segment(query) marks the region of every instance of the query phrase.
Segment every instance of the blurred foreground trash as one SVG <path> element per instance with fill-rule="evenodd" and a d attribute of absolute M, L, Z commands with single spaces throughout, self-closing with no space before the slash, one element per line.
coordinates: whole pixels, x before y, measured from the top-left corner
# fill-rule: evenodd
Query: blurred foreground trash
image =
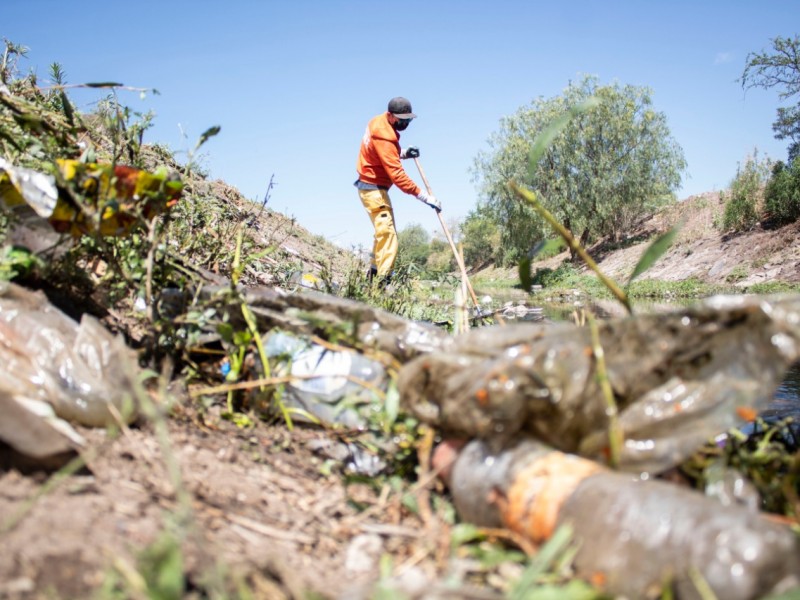
<path fill-rule="evenodd" d="M 100 427 L 114 423 L 120 417 L 129 420 L 134 418 L 132 385 L 129 379 L 137 370 L 135 358 L 122 339 L 112 335 L 93 317 L 85 314 L 79 325 L 49 303 L 43 294 L 30 291 L 10 283 L 0 283 L 0 405 L 3 413 L 0 440 L 31 457 L 43 457 L 68 451 L 80 444 L 80 437 L 65 423 L 54 416 L 84 425 Z M 50 406 L 55 415 L 48 415 L 43 403 Z"/>
<path fill-rule="evenodd" d="M 706 583 L 718 598 L 728 600 L 752 600 L 800 586 L 800 545 L 795 532 L 739 505 L 725 506 L 692 490 L 664 482 L 636 480 L 630 475 L 611 471 L 595 462 L 554 450 L 536 441 L 522 440 L 497 453 L 481 440 L 474 440 L 461 449 L 446 477 L 460 518 L 484 527 L 505 527 L 536 544 L 546 542 L 560 525 L 570 524 L 578 548 L 573 562 L 577 575 L 593 582 L 609 593 L 628 598 L 650 597 L 665 585 L 671 585 L 678 598 L 700 598 L 699 587 Z M 446 442 L 436 450 L 443 455 L 454 452 Z M 434 465 L 444 460 L 434 456 Z"/>
<path fill-rule="evenodd" d="M 319 335 L 326 339 L 332 331 L 342 332 L 337 341 L 342 344 L 361 349 L 368 349 L 386 353 L 397 360 L 404 362 L 415 356 L 442 349 L 451 342 L 451 337 L 442 329 L 426 323 L 411 321 L 394 314 L 354 300 L 334 296 L 311 290 L 290 293 L 277 288 L 265 287 L 251 287 L 241 291 L 246 303 L 255 317 L 260 330 L 280 329 L 299 335 Z M 228 287 L 208 284 L 201 289 L 201 297 L 211 301 L 217 298 L 225 298 Z M 226 317 L 235 327 L 244 328 L 248 325 L 241 318 L 241 312 L 223 304 L 220 308 L 226 313 Z"/>
<path fill-rule="evenodd" d="M 9 466 L 51 469 L 59 468 L 75 455 L 76 449 L 83 445 L 84 440 L 67 422 L 57 417 L 49 404 L 16 396 L 6 389 L 0 389 L 0 462 L 0 466 Z M 3 446 L 4 444 L 12 450 L 9 454 Z"/>
<path fill-rule="evenodd" d="M 523 324 L 475 329 L 454 338 L 452 344 L 440 346 L 442 350 L 418 356 L 402 367 L 398 383 L 404 407 L 413 415 L 451 437 L 484 439 L 498 448 L 520 435 L 539 440 L 561 450 L 603 460 L 609 454 L 610 399 L 618 408 L 617 426 L 623 438 L 619 467 L 639 473 L 659 473 L 682 462 L 704 443 L 724 431 L 742 426 L 748 416 L 768 402 L 791 365 L 800 358 L 800 296 L 774 297 L 715 297 L 674 313 L 638 316 L 598 322 L 599 348 L 593 343 L 590 328 L 563 323 L 547 325 Z M 614 398 L 604 397 L 601 380 L 609 382 Z M 598 368 L 597 353 L 602 350 L 605 369 Z"/>

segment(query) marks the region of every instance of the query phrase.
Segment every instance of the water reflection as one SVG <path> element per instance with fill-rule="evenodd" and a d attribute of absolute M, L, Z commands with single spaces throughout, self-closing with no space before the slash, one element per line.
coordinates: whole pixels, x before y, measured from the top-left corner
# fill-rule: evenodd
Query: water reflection
<path fill-rule="evenodd" d="M 773 398 L 761 415 L 766 422 L 774 422 L 783 420 L 789 417 L 793 417 L 793 422 L 789 425 L 789 429 L 795 438 L 795 445 L 800 437 L 800 363 L 796 363 L 790 370 L 782 383 L 777 390 Z"/>
<path fill-rule="evenodd" d="M 775 401 L 799 403 L 797 402 L 800 397 L 800 363 L 797 363 L 791 368 L 783 382 L 776 392 L 775 397 Z"/>

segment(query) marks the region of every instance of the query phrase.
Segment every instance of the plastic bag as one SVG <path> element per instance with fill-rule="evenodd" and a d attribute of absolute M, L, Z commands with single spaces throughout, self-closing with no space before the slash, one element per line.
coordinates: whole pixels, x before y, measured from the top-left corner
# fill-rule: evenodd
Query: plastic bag
<path fill-rule="evenodd" d="M 11 453 L 8 463 L 18 467 L 58 468 L 73 456 L 77 448 L 84 444 L 83 438 L 65 421 L 56 416 L 51 406 L 45 402 L 19 397 L 4 389 L 0 389 L 0 450 L 0 464 L 5 463 L 3 443 L 13 449 L 17 454 Z"/>
<path fill-rule="evenodd" d="M 129 379 L 138 369 L 133 355 L 122 339 L 112 335 L 93 317 L 85 314 L 79 324 L 51 305 L 43 294 L 29 291 L 13 284 L 3 283 L 0 287 L 0 391 L 17 398 L 48 402 L 59 417 L 88 426 L 104 426 L 115 422 L 118 416 L 129 421 L 134 419 L 132 384 Z"/>

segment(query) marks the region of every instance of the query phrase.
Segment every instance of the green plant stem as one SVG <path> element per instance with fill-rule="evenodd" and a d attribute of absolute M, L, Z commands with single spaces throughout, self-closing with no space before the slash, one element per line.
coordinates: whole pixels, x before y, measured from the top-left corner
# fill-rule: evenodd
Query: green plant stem
<path fill-rule="evenodd" d="M 634 313 L 627 294 L 612 280 L 605 275 L 588 253 L 567 229 L 538 201 L 534 192 L 520 186 L 514 182 L 510 182 L 509 187 L 523 200 L 529 203 L 565 241 L 571 250 L 577 253 L 589 268 L 596 273 L 600 280 L 625 307 L 630 315 Z"/>
<path fill-rule="evenodd" d="M 255 318 L 246 303 L 242 302 L 241 306 L 243 316 L 252 335 L 258 351 L 261 362 L 263 366 L 265 377 L 270 379 L 271 373 L 267 355 L 259 332 L 257 328 Z M 289 430 L 293 430 L 293 422 L 289 411 L 280 397 L 279 393 L 274 395 L 274 400 L 280 411 Z M 261 391 L 266 391 L 266 386 L 260 386 Z"/>
<path fill-rule="evenodd" d="M 586 314 L 591 333 L 592 349 L 596 365 L 596 376 L 606 403 L 606 411 L 609 421 L 609 430 L 610 464 L 614 469 L 619 465 L 624 438 L 624 434 L 619 424 L 618 410 L 608 376 L 604 355 L 604 351 L 600 342 L 598 326 L 595 317 L 590 313 Z"/>
<path fill-rule="evenodd" d="M 145 294 L 145 300 L 147 308 L 147 312 L 151 325 L 154 325 L 156 321 L 156 314 L 155 303 L 153 299 L 153 272 L 157 242 L 157 224 L 160 219 L 156 218 L 152 222 L 148 224 L 148 249 L 146 261 Z"/>
<path fill-rule="evenodd" d="M 716 595 L 700 571 L 695 566 L 691 566 L 688 571 L 689 577 L 697 592 L 701 600 L 718 600 Z"/>

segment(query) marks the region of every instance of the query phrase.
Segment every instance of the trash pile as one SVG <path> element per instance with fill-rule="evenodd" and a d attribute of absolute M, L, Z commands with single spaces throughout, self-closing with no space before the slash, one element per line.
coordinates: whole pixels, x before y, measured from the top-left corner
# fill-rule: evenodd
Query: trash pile
<path fill-rule="evenodd" d="M 679 312 L 603 321 L 593 341 L 590 328 L 562 324 L 545 327 L 521 325 L 473 330 L 453 339 L 447 350 L 416 357 L 400 371 L 399 386 L 404 405 L 413 415 L 438 428 L 445 438 L 434 461 L 444 472 L 461 519 L 486 527 L 505 527 L 537 545 L 547 540 L 561 524 L 572 526 L 578 545 L 574 566 L 578 575 L 594 582 L 610 594 L 644 598 L 671 583 L 680 598 L 694 598 L 706 584 L 720 599 L 750 599 L 800 586 L 800 546 L 796 533 L 741 505 L 722 506 L 718 500 L 652 478 L 678 465 L 708 440 L 745 424 L 772 396 L 789 367 L 800 358 L 800 297 L 760 298 L 716 297 Z M 615 435 L 620 436 L 619 472 L 610 471 L 606 466 Z M 604 395 L 603 383 L 613 396 Z"/>
<path fill-rule="evenodd" d="M 744 428 L 771 398 L 790 366 L 800 359 L 800 297 L 715 297 L 674 313 L 613 319 L 598 323 L 596 341 L 590 328 L 563 323 L 525 323 L 474 329 L 453 337 L 421 323 L 412 323 L 358 303 L 314 293 L 292 294 L 263 289 L 246 291 L 248 301 L 262 328 L 281 327 L 309 337 L 337 328 L 349 331 L 351 342 L 388 355 L 401 363 L 398 379 L 402 408 L 441 433 L 444 440 L 433 461 L 441 467 L 446 461 L 441 454 L 457 457 L 445 476 L 461 519 L 485 527 L 505 527 L 537 545 L 546 541 L 560 525 L 570 524 L 579 549 L 573 563 L 577 574 L 610 593 L 640 598 L 670 584 L 680 597 L 696 597 L 698 586 L 708 585 L 720 598 L 754 598 L 800 585 L 800 546 L 795 532 L 760 515 L 754 502 L 721 504 L 718 498 L 654 479 L 680 464 L 711 439 L 725 444 L 725 432 Z M 621 441 L 616 472 L 608 467 L 614 435 Z"/>
<path fill-rule="evenodd" d="M 362 430 L 374 405 L 373 391 L 391 386 L 390 372 L 397 369 L 401 408 L 434 428 L 444 437 L 432 460 L 449 487 L 461 519 L 484 527 L 504 527 L 535 544 L 546 542 L 560 526 L 571 526 L 576 544 L 574 572 L 610 594 L 643 598 L 669 584 L 681 598 L 697 597 L 698 586 L 707 585 L 719 598 L 747 599 L 800 586 L 800 546 L 794 531 L 761 515 L 754 504 L 722 503 L 689 488 L 655 480 L 715 436 L 742 425 L 769 400 L 790 365 L 800 359 L 800 297 L 771 298 L 717 297 L 671 314 L 638 316 L 599 322 L 595 340 L 589 327 L 547 323 L 524 323 L 474 329 L 454 337 L 431 325 L 409 321 L 370 306 L 308 290 L 292 293 L 272 288 L 250 288 L 240 294 L 255 319 L 276 376 L 288 378 L 283 399 L 316 422 Z M 80 438 L 51 416 L 38 421 L 27 414 L 30 399 L 50 405 L 57 416 L 98 427 L 130 411 L 132 358 L 122 343 L 87 316 L 79 326 L 51 306 L 42 296 L 7 284 L 0 298 L 4 388 L 0 397 L 7 408 L 0 439 L 23 452 L 31 452 L 40 428 L 51 427 L 46 453 L 57 454 L 80 444 Z M 382 465 L 352 446 L 326 450 L 345 455 L 365 474 L 374 474 Z M 243 311 L 219 306 L 232 327 L 246 327 Z M 221 288 L 206 286 L 198 293 L 211 305 L 225 301 Z M 615 431 L 622 441 L 617 471 L 608 466 Z M 336 345 L 321 341 L 335 331 Z"/>

